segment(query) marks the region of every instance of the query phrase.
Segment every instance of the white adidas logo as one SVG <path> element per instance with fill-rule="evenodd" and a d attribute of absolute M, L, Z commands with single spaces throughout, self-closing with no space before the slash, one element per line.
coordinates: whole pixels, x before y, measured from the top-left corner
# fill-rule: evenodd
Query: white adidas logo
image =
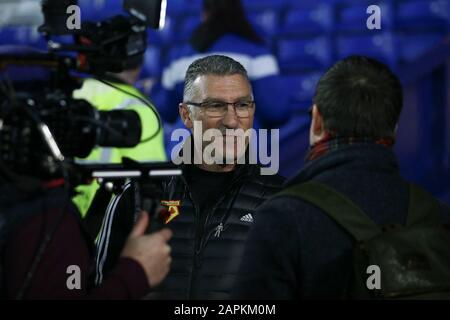
<path fill-rule="evenodd" d="M 247 214 L 241 217 L 240 221 L 246 222 L 253 223 L 254 220 L 252 214 L 250 213 Z"/>

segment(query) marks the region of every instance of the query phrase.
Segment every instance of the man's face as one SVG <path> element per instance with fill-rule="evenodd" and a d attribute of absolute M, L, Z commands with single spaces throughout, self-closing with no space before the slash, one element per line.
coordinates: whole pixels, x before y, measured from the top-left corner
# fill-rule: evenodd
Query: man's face
<path fill-rule="evenodd" d="M 254 114 L 255 108 L 250 109 L 248 115 L 243 117 L 238 115 L 231 103 L 244 102 L 253 102 L 252 88 L 248 80 L 244 77 L 240 75 L 221 76 L 211 75 L 197 77 L 194 83 L 194 91 L 190 102 L 196 103 L 213 102 L 224 102 L 229 103 L 227 112 L 222 116 L 211 115 L 205 108 L 200 107 L 183 105 L 181 108 L 185 108 L 183 113 L 189 112 L 190 121 L 185 121 L 186 126 L 192 130 L 193 121 L 199 121 L 202 125 L 202 134 L 209 129 L 217 129 L 221 131 L 223 135 L 223 148 L 221 158 L 234 160 L 244 155 L 248 144 L 248 139 L 246 139 L 245 148 L 240 147 L 236 136 L 226 134 L 226 129 L 241 129 L 245 132 L 249 129 L 253 127 Z M 210 143 L 209 141 L 203 144 L 203 149 Z"/>

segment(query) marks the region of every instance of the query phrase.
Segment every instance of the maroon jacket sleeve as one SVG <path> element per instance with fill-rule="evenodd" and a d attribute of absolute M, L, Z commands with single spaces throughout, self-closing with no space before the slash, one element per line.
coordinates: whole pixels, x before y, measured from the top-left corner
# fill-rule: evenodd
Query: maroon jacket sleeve
<path fill-rule="evenodd" d="M 81 231 L 79 223 L 75 215 L 67 209 L 52 239 L 44 253 L 29 288 L 24 296 L 25 299 L 139 299 L 145 296 L 150 290 L 144 270 L 136 261 L 126 258 L 120 259 L 116 267 L 100 287 L 89 290 L 88 285 L 89 274 L 92 263 L 88 245 Z M 61 214 L 61 210 L 54 210 L 46 213 L 34 215 L 22 224 L 8 239 L 5 250 L 4 265 L 6 290 L 8 298 L 15 299 L 22 285 L 45 233 L 51 229 Z M 80 289 L 77 288 L 76 275 L 77 271 L 70 270 L 69 266 L 75 266 L 79 268 Z"/>

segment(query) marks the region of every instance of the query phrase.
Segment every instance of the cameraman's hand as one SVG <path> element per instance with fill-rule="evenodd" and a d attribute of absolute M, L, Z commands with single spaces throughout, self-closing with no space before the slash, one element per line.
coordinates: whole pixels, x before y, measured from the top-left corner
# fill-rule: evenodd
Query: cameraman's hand
<path fill-rule="evenodd" d="M 164 280 L 170 270 L 171 258 L 170 254 L 171 250 L 170 246 L 166 243 L 172 238 L 172 233 L 169 229 L 165 229 L 150 235 L 145 235 L 145 232 L 149 223 L 149 215 L 143 211 L 128 238 L 120 257 L 127 257 L 138 261 L 145 271 L 150 287 L 156 286 Z"/>

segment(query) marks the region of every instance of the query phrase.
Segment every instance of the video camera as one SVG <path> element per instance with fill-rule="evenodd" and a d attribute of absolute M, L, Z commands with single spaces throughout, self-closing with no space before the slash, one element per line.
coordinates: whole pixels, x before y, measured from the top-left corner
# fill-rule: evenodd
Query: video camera
<path fill-rule="evenodd" d="M 124 91 L 107 80 L 111 73 L 119 73 L 142 61 L 147 45 L 146 28 L 159 28 L 164 23 L 166 0 L 124 0 L 124 8 L 128 15 L 119 15 L 98 23 L 84 22 L 79 29 L 69 30 L 66 22 L 69 17 L 68 6 L 77 5 L 77 1 L 61 0 L 42 0 L 42 6 L 45 22 L 38 30 L 46 37 L 49 50 L 44 52 L 31 48 L 12 46 L 0 46 L 0 190 L 5 190 L 0 198 L 0 206 L 5 204 L 6 212 L 11 209 L 9 201 L 20 206 L 23 201 L 30 201 L 29 193 L 40 198 L 48 188 L 64 186 L 61 204 L 57 206 L 63 218 L 76 186 L 98 179 L 102 181 L 102 185 L 107 192 L 120 192 L 125 180 L 132 179 L 136 188 L 135 213 L 142 211 L 156 212 L 159 206 L 158 197 L 159 187 L 158 178 L 181 175 L 181 170 L 171 164 L 139 163 L 126 159 L 120 164 L 77 164 L 75 158 L 86 158 L 95 147 L 108 147 L 129 148 L 157 137 L 162 129 L 161 121 L 154 107 L 144 99 Z M 158 126 L 150 137 L 141 138 L 142 130 L 139 116 L 135 111 L 119 110 L 105 112 L 99 111 L 86 101 L 73 98 L 73 92 L 82 86 L 82 76 L 89 76 L 140 101 L 154 112 L 158 120 Z M 17 297 L 21 299 L 31 283 L 36 269 L 62 218 L 58 219 L 43 236 L 35 257 Z M 5 239 L 10 226 L 22 218 L 0 212 L 0 240 Z M 72 35 L 73 43 L 68 44 L 60 41 L 63 35 Z M 154 230 L 158 228 L 157 220 L 152 223 Z M 2 272 L 0 265 L 0 293 Z M 16 192 L 26 197 L 15 197 Z M 2 254 L 2 245 L 0 241 L 0 257 Z"/>
<path fill-rule="evenodd" d="M 29 48 L 7 46 L 0 48 L 0 166 L 2 173 L 13 172 L 18 175 L 35 177 L 40 180 L 49 180 L 62 177 L 62 169 L 77 173 L 83 171 L 83 177 L 90 167 L 86 166 L 81 169 L 73 163 L 72 159 L 87 157 L 95 146 L 131 148 L 142 142 L 140 118 L 136 112 L 121 110 L 105 112 L 99 111 L 84 100 L 77 100 L 72 97 L 74 90 L 81 87 L 82 81 L 80 74 L 93 76 L 108 85 L 115 86 L 101 78 L 110 73 L 116 73 L 126 70 L 129 65 L 142 58 L 147 46 L 146 28 L 158 28 L 164 23 L 166 4 L 166 0 L 124 0 L 124 8 L 128 15 L 119 15 L 98 23 L 84 22 L 79 29 L 72 30 L 67 27 L 68 7 L 78 2 L 70 0 L 42 0 L 42 6 L 45 22 L 39 29 L 47 40 L 49 51 L 44 52 Z M 146 142 L 157 136 L 162 128 L 159 116 L 150 104 L 140 99 L 152 109 L 159 120 L 159 125 L 152 136 L 143 138 Z M 63 35 L 73 35 L 73 44 L 60 43 L 54 38 Z M 80 174 L 71 184 L 80 184 Z"/>
<path fill-rule="evenodd" d="M 42 6 L 45 22 L 38 30 L 45 36 L 52 51 L 66 51 L 78 53 L 77 64 L 77 70 L 98 75 L 107 72 L 120 72 L 124 70 L 137 59 L 141 59 L 147 47 L 147 28 L 159 29 L 163 27 L 165 22 L 165 14 L 167 6 L 167 0 L 152 0 L 148 1 L 136 0 L 124 0 L 123 7 L 129 15 L 118 15 L 101 22 L 83 22 L 80 28 L 71 29 L 66 25 L 69 17 L 67 8 L 77 4 L 77 0 L 43 0 Z M 74 35 L 75 44 L 63 44 L 53 40 L 52 36 L 63 36 L 66 35 Z"/>

